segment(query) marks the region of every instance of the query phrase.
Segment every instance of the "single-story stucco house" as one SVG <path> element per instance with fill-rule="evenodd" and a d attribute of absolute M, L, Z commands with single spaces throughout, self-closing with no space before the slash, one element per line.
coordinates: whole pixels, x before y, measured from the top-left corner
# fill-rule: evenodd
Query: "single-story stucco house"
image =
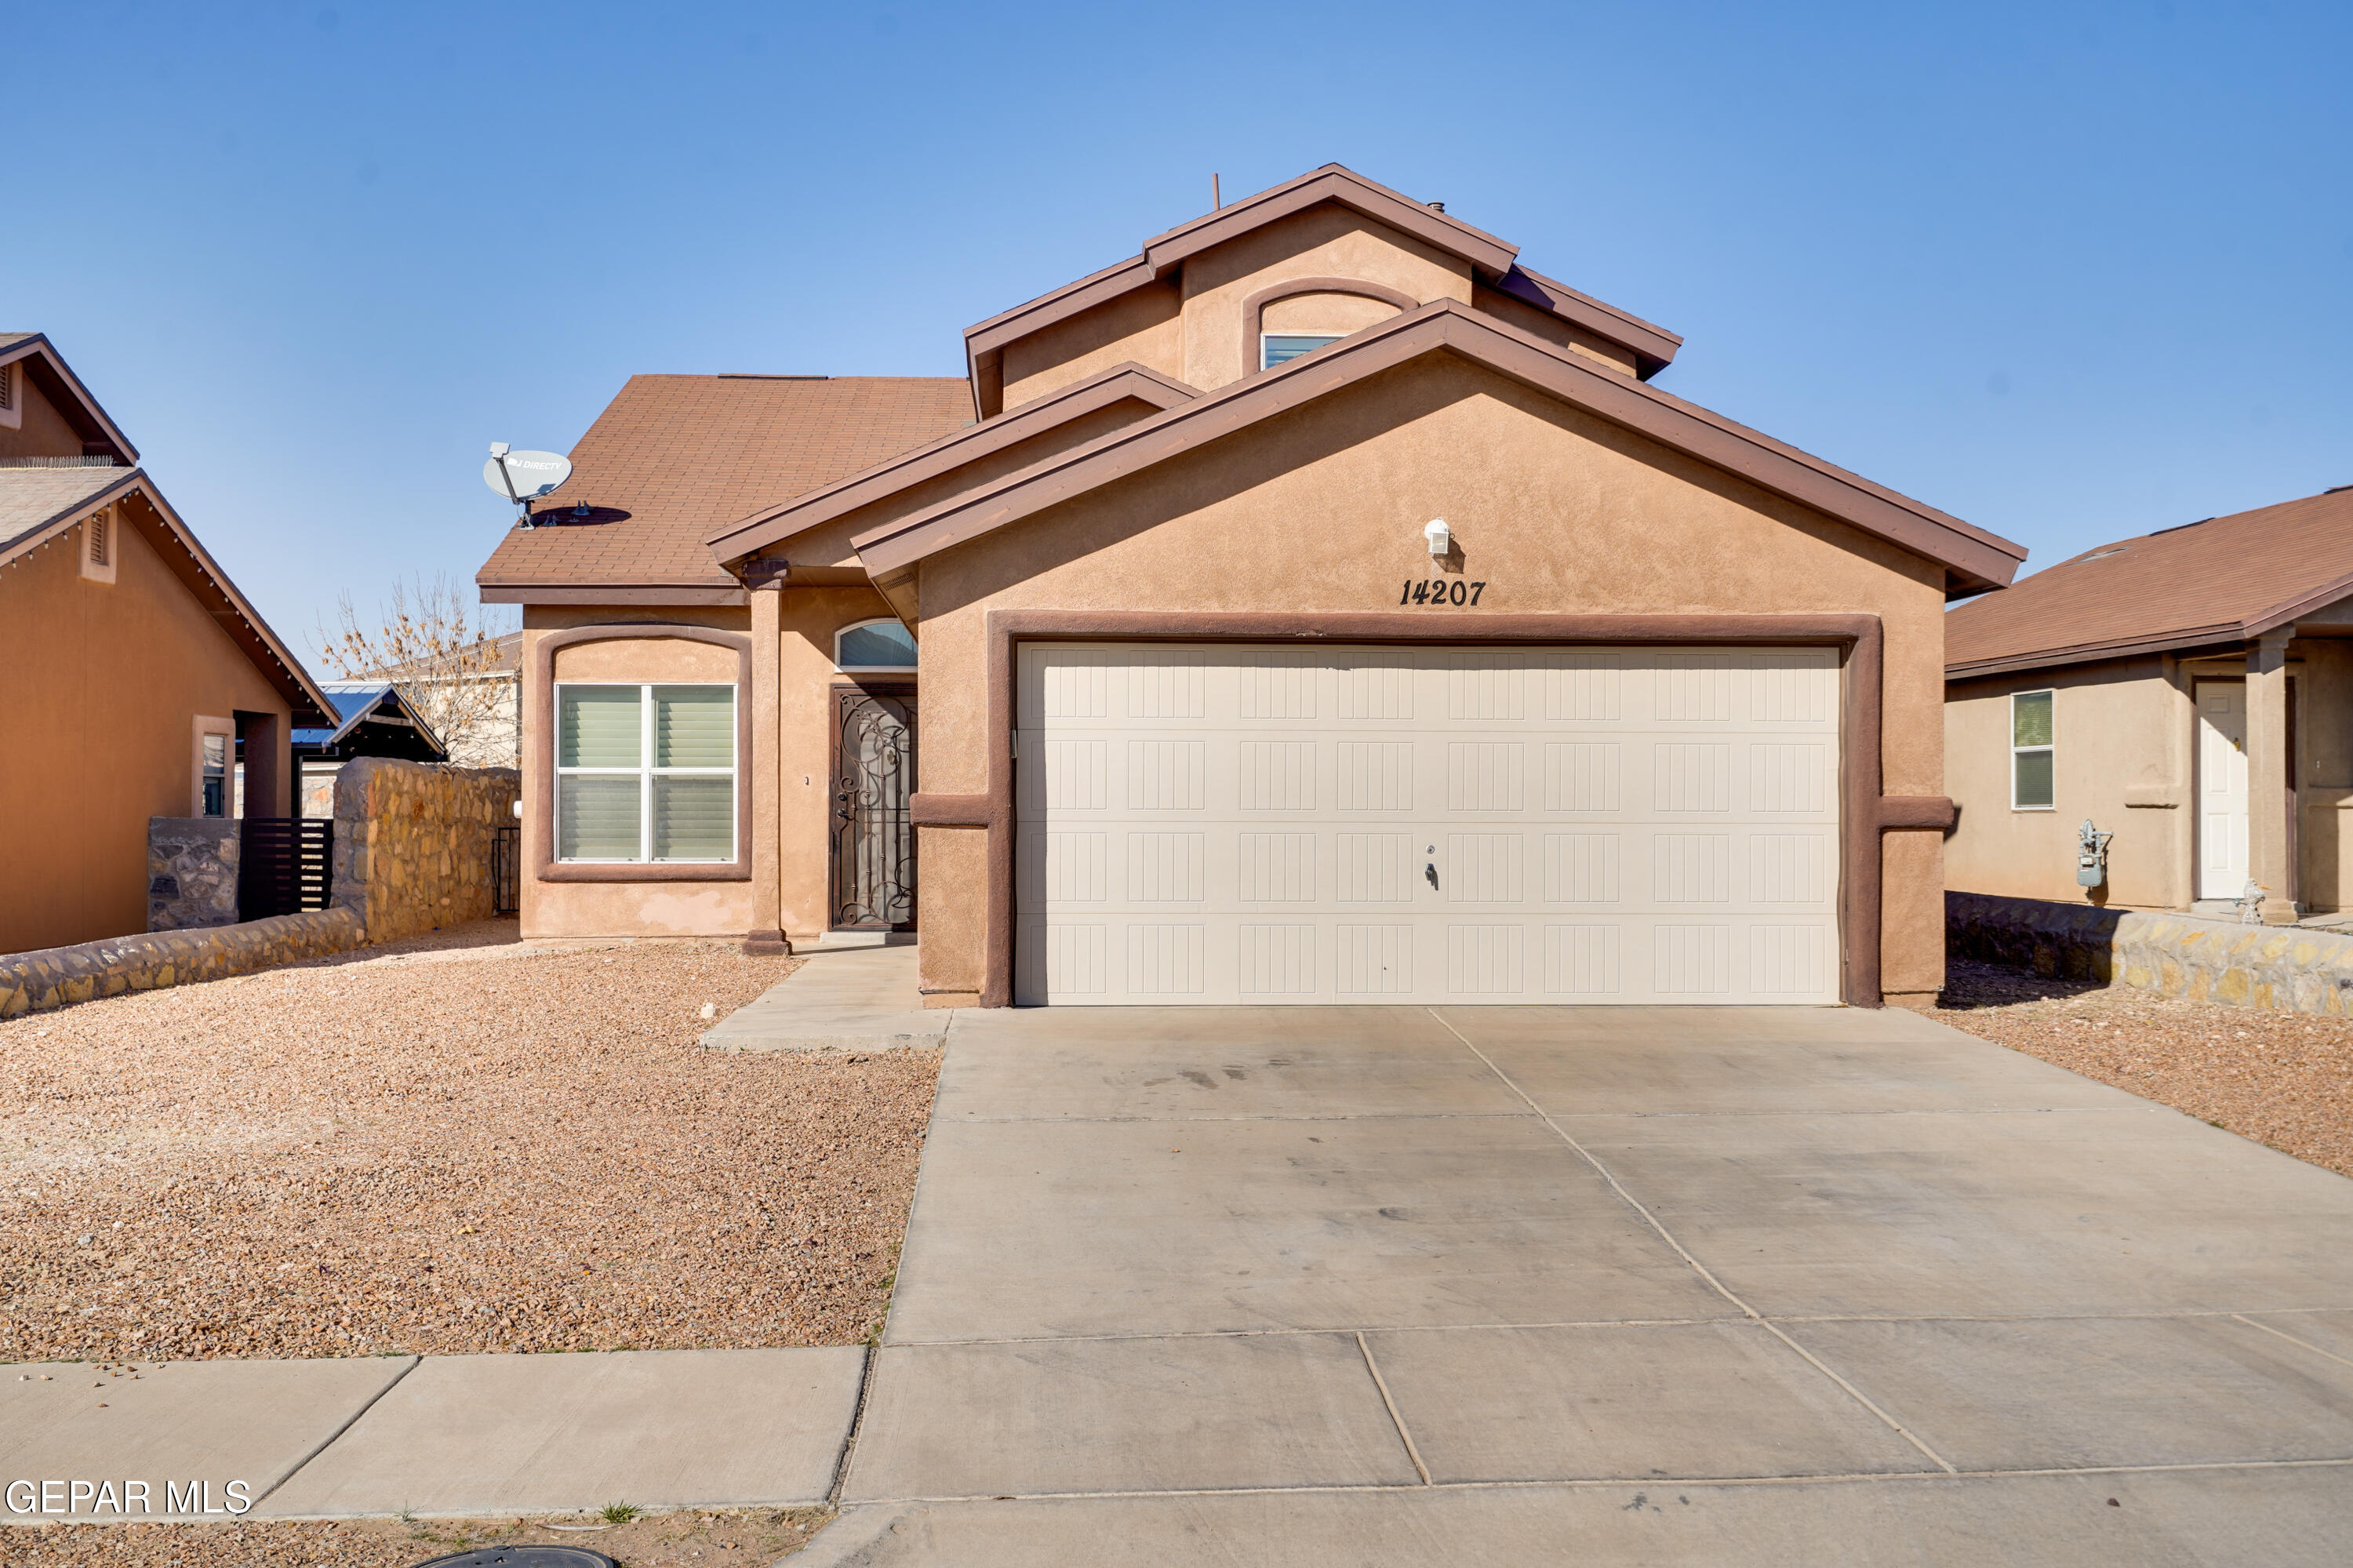
<path fill-rule="evenodd" d="M 322 722 L 327 699 L 288 646 L 269 628 L 141 465 L 137 450 L 44 333 L 0 333 L 0 954 L 129 936 L 148 929 L 150 819 L 287 815 L 294 810 L 290 730 Z"/>
<path fill-rule="evenodd" d="M 526 935 L 741 934 L 762 948 L 847 931 L 916 931 L 928 1003 L 1929 1002 L 1943 980 L 1945 604 L 2008 583 L 2024 549 L 1650 386 L 1681 340 L 1521 265 L 1511 243 L 1333 164 L 1147 239 L 1140 253 L 966 330 L 965 377 L 634 376 L 572 452 L 575 476 L 533 526 L 508 533 L 478 577 L 485 599 L 522 605 Z"/>
<path fill-rule="evenodd" d="M 2100 546 L 1947 615 L 1947 775 L 1959 817 L 1947 847 L 1947 876 L 1954 890 L 2148 909 L 2224 911 L 2255 884 L 2266 923 L 2353 907 L 2353 485 Z M 2078 883 L 2077 838 L 2084 821 L 2108 834 L 2104 882 Z"/>

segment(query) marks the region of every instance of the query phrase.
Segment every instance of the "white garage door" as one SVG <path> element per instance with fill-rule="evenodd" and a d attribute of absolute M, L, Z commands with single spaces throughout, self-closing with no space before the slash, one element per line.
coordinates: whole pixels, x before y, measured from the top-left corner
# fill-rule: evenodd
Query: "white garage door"
<path fill-rule="evenodd" d="M 1026 1003 L 1833 1003 L 1839 991 L 1838 672 L 1831 649 L 1479 649 L 1133 644 L 1025 644 L 1018 660 L 1018 1001 Z"/>

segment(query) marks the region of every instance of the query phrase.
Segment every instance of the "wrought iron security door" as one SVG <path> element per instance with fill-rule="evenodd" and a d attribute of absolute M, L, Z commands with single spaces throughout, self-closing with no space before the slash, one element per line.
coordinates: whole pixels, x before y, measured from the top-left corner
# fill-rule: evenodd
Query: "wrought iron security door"
<path fill-rule="evenodd" d="M 913 691 L 836 687 L 833 779 L 832 891 L 833 927 L 913 930 L 915 918 L 915 836 L 910 819 L 910 798 L 913 789 L 915 700 Z"/>

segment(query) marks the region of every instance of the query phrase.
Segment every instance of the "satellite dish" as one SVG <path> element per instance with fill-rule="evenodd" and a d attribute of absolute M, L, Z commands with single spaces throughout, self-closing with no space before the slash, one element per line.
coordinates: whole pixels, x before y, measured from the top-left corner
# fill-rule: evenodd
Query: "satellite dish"
<path fill-rule="evenodd" d="M 547 495 L 566 482 L 574 470 L 569 459 L 560 454 L 543 451 L 510 450 L 504 443 L 494 443 L 482 474 L 488 487 L 501 497 L 521 503 Z"/>

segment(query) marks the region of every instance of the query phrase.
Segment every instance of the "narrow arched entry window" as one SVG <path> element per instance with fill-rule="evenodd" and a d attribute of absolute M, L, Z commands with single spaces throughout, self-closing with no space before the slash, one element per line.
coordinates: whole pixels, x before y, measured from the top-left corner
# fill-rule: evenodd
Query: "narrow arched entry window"
<path fill-rule="evenodd" d="M 886 618 L 858 623 L 840 629 L 836 639 L 836 666 L 845 672 L 913 673 L 917 667 L 917 644 L 913 633 L 898 620 Z"/>

